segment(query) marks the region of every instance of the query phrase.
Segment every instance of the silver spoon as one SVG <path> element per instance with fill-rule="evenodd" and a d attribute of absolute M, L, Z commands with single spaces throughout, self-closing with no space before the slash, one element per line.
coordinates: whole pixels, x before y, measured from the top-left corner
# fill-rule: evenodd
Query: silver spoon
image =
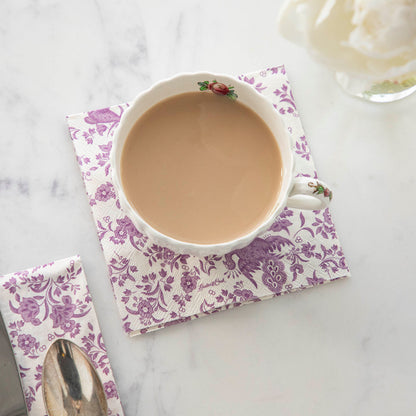
<path fill-rule="evenodd" d="M 83 351 L 75 344 L 69 340 L 59 339 L 52 344 L 47 352 L 44 362 L 42 376 L 42 388 L 45 405 L 48 412 L 49 416 L 60 416 L 64 415 L 71 416 L 106 416 L 108 409 L 103 386 L 93 365 Z"/>

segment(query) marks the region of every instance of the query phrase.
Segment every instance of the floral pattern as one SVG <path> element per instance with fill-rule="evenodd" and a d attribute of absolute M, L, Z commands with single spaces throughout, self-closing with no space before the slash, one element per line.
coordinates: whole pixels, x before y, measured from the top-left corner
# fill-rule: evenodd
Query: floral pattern
<path fill-rule="evenodd" d="M 308 185 L 309 187 L 313 188 L 313 194 L 319 195 L 321 194 L 325 197 L 329 198 L 329 200 L 332 200 L 332 197 L 333 195 L 331 190 L 320 183 L 319 182 L 315 183 L 313 182 L 309 182 Z"/>
<path fill-rule="evenodd" d="M 287 280 L 287 275 L 285 271 L 285 266 L 283 262 L 279 260 L 275 257 L 270 257 L 264 264 L 262 268 L 263 273 L 262 278 L 263 283 L 274 293 L 280 293 L 283 287 Z"/>
<path fill-rule="evenodd" d="M 238 97 L 239 96 L 235 93 L 234 88 L 232 85 L 226 85 L 221 82 L 215 80 L 210 82 L 208 81 L 202 81 L 197 83 L 199 87 L 199 91 L 204 91 L 208 90 L 213 92 L 214 94 L 221 95 L 226 95 L 230 100 L 235 101 Z"/>
<path fill-rule="evenodd" d="M 42 365 L 49 346 L 58 338 L 70 339 L 82 348 L 96 368 L 103 383 L 109 406 L 109 415 L 122 416 L 123 413 L 105 347 L 79 257 L 61 260 L 38 267 L 0 277 L 0 308 L 17 361 L 29 415 L 37 416 L 46 414 L 41 390 L 42 380 Z"/>
<path fill-rule="evenodd" d="M 95 199 L 98 201 L 102 201 L 104 202 L 116 197 L 113 186 L 110 182 L 106 182 L 108 183 L 103 184 L 98 187 L 96 192 L 95 195 Z"/>
<path fill-rule="evenodd" d="M 199 90 L 202 91 L 210 90 L 211 91 L 215 94 L 220 95 L 224 95 L 228 97 L 230 99 L 234 101 L 238 98 L 238 95 L 234 92 L 234 87 L 230 85 L 228 86 L 215 80 L 211 81 L 213 82 L 205 81 L 196 83 L 199 87 Z"/>
<path fill-rule="evenodd" d="M 349 270 L 328 209 L 313 212 L 285 209 L 266 233 L 253 241 L 249 246 L 230 252 L 223 256 L 210 256 L 202 258 L 176 253 L 168 248 L 160 246 L 139 231 L 121 209 L 112 183 L 108 162 L 113 134 L 121 115 L 129 105 L 125 104 L 101 110 L 83 113 L 68 117 L 68 125 L 96 225 L 101 245 L 108 265 L 109 275 L 125 332 L 131 336 L 151 331 L 245 304 L 325 283 L 349 276 Z M 283 118 L 294 142 L 297 176 L 317 177 L 312 157 L 301 124 L 284 66 L 276 66 L 248 75 L 241 75 L 239 79 L 247 83 L 269 99 Z M 208 81 L 199 83 L 200 88 L 224 94 L 228 89 Z M 25 309 L 27 319 L 36 319 L 36 305 L 28 305 Z M 14 287 L 10 280 L 10 291 Z"/>

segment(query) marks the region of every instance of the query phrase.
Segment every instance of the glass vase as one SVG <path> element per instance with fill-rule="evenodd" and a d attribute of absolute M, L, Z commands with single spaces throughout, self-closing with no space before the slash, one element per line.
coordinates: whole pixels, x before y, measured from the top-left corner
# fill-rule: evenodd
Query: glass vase
<path fill-rule="evenodd" d="M 406 75 L 396 79 L 390 80 L 373 80 L 366 78 L 362 78 L 343 72 L 336 72 L 335 76 L 338 83 L 345 91 L 351 95 L 373 102 L 385 103 L 399 100 L 408 96 L 416 91 L 416 73 Z"/>

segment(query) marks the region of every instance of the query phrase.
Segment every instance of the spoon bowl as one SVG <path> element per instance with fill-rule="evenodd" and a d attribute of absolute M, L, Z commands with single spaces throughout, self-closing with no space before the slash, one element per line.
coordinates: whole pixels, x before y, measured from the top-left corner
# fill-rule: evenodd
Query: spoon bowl
<path fill-rule="evenodd" d="M 69 340 L 61 339 L 57 339 L 50 347 L 45 357 L 42 375 L 42 389 L 45 405 L 49 416 L 67 415 L 72 416 L 106 416 L 108 411 L 107 403 L 103 386 L 93 365 L 84 352 L 75 344 Z"/>

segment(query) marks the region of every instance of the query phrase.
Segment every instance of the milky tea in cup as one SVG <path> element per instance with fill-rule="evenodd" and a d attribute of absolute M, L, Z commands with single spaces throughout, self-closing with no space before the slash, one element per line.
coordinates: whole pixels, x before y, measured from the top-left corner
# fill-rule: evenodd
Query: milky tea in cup
<path fill-rule="evenodd" d="M 256 229 L 274 210 L 281 186 L 283 173 L 281 153 L 276 140 L 266 123 L 252 110 L 238 100 L 233 92 L 223 84 L 209 83 L 204 91 L 188 92 L 172 96 L 157 103 L 140 116 L 128 134 L 123 147 L 120 162 L 120 171 L 123 190 L 130 204 L 149 225 L 161 233 L 181 241 L 199 244 L 215 244 L 237 239 Z"/>

